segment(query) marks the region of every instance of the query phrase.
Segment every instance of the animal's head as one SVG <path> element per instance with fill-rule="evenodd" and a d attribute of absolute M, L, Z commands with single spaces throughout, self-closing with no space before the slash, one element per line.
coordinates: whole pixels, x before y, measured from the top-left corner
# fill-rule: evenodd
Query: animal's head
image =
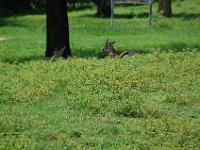
<path fill-rule="evenodd" d="M 110 43 L 108 38 L 103 49 L 103 53 L 106 54 L 110 54 L 108 53 L 112 52 L 113 48 L 114 50 L 113 44 L 114 46 L 115 41 L 110 41 Z"/>
<path fill-rule="evenodd" d="M 63 47 L 63 48 L 59 50 L 60 49 L 56 48 L 55 49 L 53 57 L 54 59 L 57 58 L 62 57 L 63 53 L 65 49 L 65 47 Z"/>

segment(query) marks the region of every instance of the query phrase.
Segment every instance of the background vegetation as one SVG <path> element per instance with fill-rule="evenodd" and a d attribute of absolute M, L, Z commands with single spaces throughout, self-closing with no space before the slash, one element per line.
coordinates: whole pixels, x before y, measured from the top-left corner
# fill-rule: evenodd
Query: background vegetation
<path fill-rule="evenodd" d="M 200 111 L 199 107 L 200 89 L 200 52 L 200 34 L 199 30 L 200 20 L 199 8 L 200 2 L 196 1 L 192 3 L 188 0 L 180 1 L 173 2 L 173 15 L 170 19 L 156 13 L 158 5 L 154 4 L 153 26 L 149 29 L 148 22 L 148 6 L 121 6 L 115 8 L 115 28 L 110 29 L 110 19 L 100 19 L 95 17 L 96 8 L 82 10 L 70 11 L 69 15 L 71 47 L 74 57 L 68 60 L 49 61 L 44 59 L 45 43 L 45 14 L 33 12 L 29 14 L 6 17 L 0 19 L 0 120 L 0 149 L 127 149 L 198 149 L 200 145 Z M 98 58 L 107 38 L 116 41 L 116 49 L 122 49 L 137 50 L 140 54 L 134 57 L 124 59 Z"/>

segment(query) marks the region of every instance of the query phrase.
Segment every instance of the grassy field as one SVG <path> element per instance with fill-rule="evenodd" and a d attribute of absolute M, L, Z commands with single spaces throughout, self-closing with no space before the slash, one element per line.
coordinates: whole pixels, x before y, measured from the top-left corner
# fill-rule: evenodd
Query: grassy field
<path fill-rule="evenodd" d="M 72 11 L 69 12 L 70 34 L 71 49 L 74 57 L 67 60 L 48 61 L 44 59 L 45 43 L 45 14 L 31 13 L 12 16 L 0 19 L 0 149 L 4 150 L 20 149 L 104 149 L 187 149 L 200 149 L 200 46 L 200 4 L 199 0 L 191 3 L 191 0 L 178 0 L 173 3 L 173 18 L 166 18 L 156 13 L 157 3 L 154 4 L 153 26 L 149 29 L 148 22 L 148 6 L 133 6 L 116 7 L 115 29 L 110 29 L 110 18 L 102 19 L 95 17 L 95 6 L 89 9 Z M 116 49 L 136 50 L 140 54 L 134 57 L 122 59 L 116 58 L 98 58 L 107 38 L 116 41 Z"/>

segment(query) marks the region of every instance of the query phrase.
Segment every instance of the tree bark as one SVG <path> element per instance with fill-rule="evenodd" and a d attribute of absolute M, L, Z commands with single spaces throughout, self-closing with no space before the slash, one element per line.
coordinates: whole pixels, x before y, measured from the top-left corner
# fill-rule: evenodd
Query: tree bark
<path fill-rule="evenodd" d="M 111 15 L 111 4 L 110 0 L 96 0 L 97 8 L 97 16 L 102 17 L 110 17 Z"/>
<path fill-rule="evenodd" d="M 67 0 L 46 0 L 46 15 L 47 13 L 46 22 L 46 30 L 47 28 L 46 35 L 46 51 L 45 56 L 48 57 L 52 57 L 54 54 L 55 49 L 60 49 L 58 50 L 65 48 L 63 52 L 63 57 L 66 58 L 69 56 L 71 56 L 70 44 L 69 39 L 69 28 L 67 10 Z"/>
<path fill-rule="evenodd" d="M 163 11 L 163 0 L 158 0 L 158 12 Z"/>
<path fill-rule="evenodd" d="M 162 14 L 167 17 L 171 17 L 172 15 L 171 0 L 158 0 L 158 12 L 162 11 Z"/>

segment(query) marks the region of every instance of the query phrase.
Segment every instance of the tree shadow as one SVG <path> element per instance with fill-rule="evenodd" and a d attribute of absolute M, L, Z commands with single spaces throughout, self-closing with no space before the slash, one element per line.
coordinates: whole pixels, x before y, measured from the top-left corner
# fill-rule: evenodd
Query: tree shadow
<path fill-rule="evenodd" d="M 18 16 L 33 15 L 43 15 L 47 12 L 46 11 L 45 9 L 33 9 L 29 10 L 23 10 L 19 12 L 13 13 L 8 11 L 3 15 L 0 16 L 1 18 L 5 18 L 13 16 Z"/>
<path fill-rule="evenodd" d="M 149 16 L 150 15 L 146 12 L 137 14 L 135 14 L 132 12 L 128 13 L 124 14 L 126 13 L 123 14 L 114 14 L 114 18 L 120 19 L 124 19 L 139 18 L 148 18 Z M 96 14 L 85 14 L 87 15 L 78 16 L 81 17 L 96 18 L 103 18 L 101 17 L 100 17 Z M 109 17 L 102 17 L 105 18 L 111 18 Z"/>
<path fill-rule="evenodd" d="M 158 46 L 160 47 L 158 48 L 162 50 L 160 51 L 170 52 L 168 51 L 173 50 L 174 52 L 178 52 L 189 51 L 193 49 L 195 49 L 199 51 L 200 51 L 200 43 L 190 44 L 189 44 L 182 42 L 171 42 L 171 43 Z"/>
<path fill-rule="evenodd" d="M 181 18 L 185 20 L 191 20 L 195 19 L 200 18 L 200 13 L 189 13 L 181 12 L 183 13 L 178 13 L 172 14 L 172 17 L 177 18 Z"/>
<path fill-rule="evenodd" d="M 40 55 L 30 55 L 26 56 L 22 56 L 14 57 L 9 57 L 1 58 L 1 60 L 0 61 L 5 63 L 14 64 L 18 64 L 27 62 L 34 61 L 44 60 L 46 58 L 44 56 Z"/>
<path fill-rule="evenodd" d="M 115 13 L 114 18 L 121 19 L 125 19 L 138 18 L 148 18 L 149 16 L 150 15 L 146 12 L 137 14 L 135 14 L 131 12 L 128 14 L 116 14 Z"/>
<path fill-rule="evenodd" d="M 76 51 L 72 51 L 74 57 L 86 58 L 93 57 L 97 57 L 97 59 L 102 51 L 101 49 L 100 51 L 94 50 L 74 50 Z"/>
<path fill-rule="evenodd" d="M 200 51 L 200 43 L 190 44 L 189 44 L 182 42 L 172 42 L 168 44 L 158 45 L 158 47 L 153 49 L 158 49 L 161 51 L 166 52 L 170 52 L 171 50 L 174 52 L 179 52 L 190 51 L 194 49 L 198 51 Z M 28 54 L 30 55 L 16 56 L 14 58 L 14 56 L 2 58 L 1 57 L 0 61 L 3 62 L 11 64 L 18 64 L 32 61 L 36 61 L 49 60 L 45 58 L 44 55 L 40 55 Z M 105 57 L 105 56 L 102 51 L 102 49 L 97 50 L 93 50 L 85 49 L 86 50 L 81 49 L 77 49 L 73 50 L 72 48 L 72 54 L 74 58 L 82 58 L 86 59 L 91 58 L 98 58 L 100 59 Z M 141 48 L 137 49 L 138 48 L 132 48 L 131 50 L 136 52 L 139 54 L 149 54 L 153 52 L 152 49 L 145 48 Z M 118 49 L 116 50 L 120 51 L 120 49 Z M 128 48 L 127 51 L 129 50 Z"/>
<path fill-rule="evenodd" d="M 43 55 L 27 54 L 28 55 L 12 56 L 2 57 L 0 60 L 2 62 L 10 64 L 19 64 L 27 62 L 36 61 L 49 60 Z M 101 54 L 102 50 L 99 51 L 95 50 L 72 50 L 72 59 L 73 57 L 77 58 L 75 57 L 82 58 L 101 58 Z"/>
<path fill-rule="evenodd" d="M 27 11 L 23 11 L 19 13 L 12 14 L 8 14 L 4 16 L 0 16 L 0 27 L 5 26 L 9 26 L 24 27 L 28 25 L 23 25 L 18 21 L 14 22 L 16 21 L 11 21 L 6 19 L 12 16 L 13 17 L 23 16 L 30 15 L 43 15 L 45 14 L 45 10 L 41 10 L 35 9 L 33 10 Z"/>
<path fill-rule="evenodd" d="M 9 21 L 3 20 L 5 19 L 0 19 L 0 27 L 6 26 L 10 26 L 10 27 L 14 26 L 15 27 L 24 27 L 27 25 L 23 25 L 17 22 Z"/>

